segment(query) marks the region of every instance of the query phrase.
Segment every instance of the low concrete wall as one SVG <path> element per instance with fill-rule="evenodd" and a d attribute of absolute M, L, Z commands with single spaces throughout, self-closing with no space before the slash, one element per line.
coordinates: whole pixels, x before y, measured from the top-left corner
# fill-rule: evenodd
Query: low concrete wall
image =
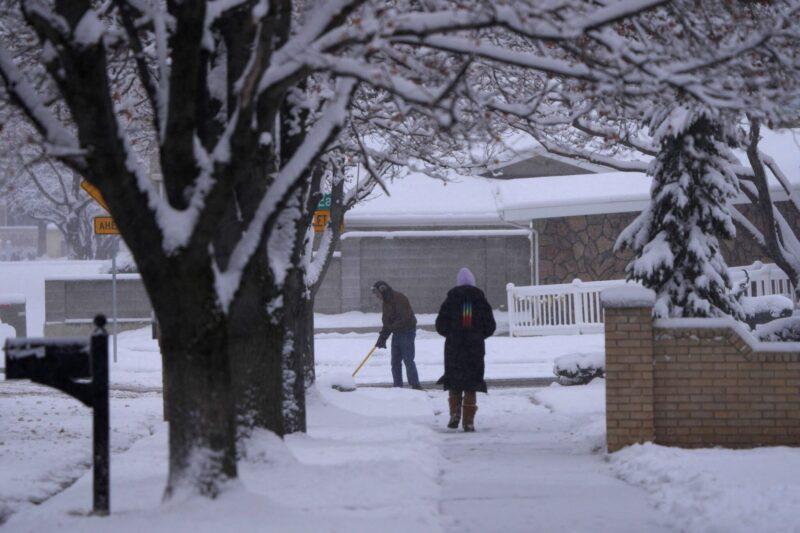
<path fill-rule="evenodd" d="M 315 298 L 314 305 L 315 312 L 330 314 L 337 314 L 342 312 L 342 262 L 339 257 L 335 257 L 332 261 L 317 293 Z"/>
<path fill-rule="evenodd" d="M 634 443 L 649 441 L 664 445 L 686 447 L 706 447 L 719 446 L 742 448 L 770 445 L 800 446 L 800 343 L 764 343 L 756 341 L 743 326 L 724 319 L 651 320 L 652 307 L 648 305 L 626 306 L 605 303 L 607 442 L 609 453 Z"/>
<path fill-rule="evenodd" d="M 385 281 L 408 297 L 416 313 L 437 313 L 447 293 L 455 284 L 455 277 L 461 267 L 469 267 L 475 275 L 478 287 L 482 289 L 494 308 L 504 308 L 507 300 L 506 287 L 507 283 L 526 284 L 530 283 L 530 242 L 527 236 L 513 235 L 481 236 L 479 231 L 471 237 L 469 231 L 457 236 L 457 232 L 443 232 L 438 237 L 435 231 L 424 237 L 408 237 L 377 233 L 369 237 L 367 232 L 358 232 L 355 237 L 346 236 L 341 242 L 342 257 L 341 298 L 343 311 L 375 312 L 380 310 L 380 305 L 371 292 L 372 285 L 379 280 Z"/>
<path fill-rule="evenodd" d="M 381 307 L 370 291 L 376 280 L 383 280 L 408 296 L 416 313 L 436 313 L 450 288 L 454 287 L 456 274 L 463 265 L 471 268 L 493 308 L 504 308 L 507 301 L 506 286 L 509 282 L 524 284 L 530 283 L 530 243 L 525 230 L 502 230 L 426 231 L 411 237 L 398 236 L 384 232 L 358 232 L 341 240 L 341 251 L 331 264 L 316 297 L 314 310 L 319 313 L 334 314 L 350 311 L 379 312 Z M 93 316 L 100 311 L 111 317 L 111 275 L 102 275 L 89 278 L 49 279 L 45 281 L 45 334 L 49 336 L 82 335 L 91 332 Z M 143 327 L 150 323 L 151 305 L 138 275 L 119 275 L 118 317 L 120 330 Z"/>
<path fill-rule="evenodd" d="M 93 329 L 92 320 L 97 313 L 104 313 L 111 322 L 112 311 L 112 281 L 110 275 L 102 275 L 97 277 L 72 279 L 45 279 L 45 336 L 89 335 Z M 118 331 L 150 326 L 152 308 L 143 284 L 138 275 L 124 274 L 118 276 L 117 301 Z"/>

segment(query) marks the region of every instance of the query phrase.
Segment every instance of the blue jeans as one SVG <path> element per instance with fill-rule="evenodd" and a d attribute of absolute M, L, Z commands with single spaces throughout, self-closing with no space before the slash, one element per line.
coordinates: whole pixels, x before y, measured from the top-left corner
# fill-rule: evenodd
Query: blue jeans
<path fill-rule="evenodd" d="M 405 332 L 396 332 L 392 334 L 391 347 L 391 367 L 394 387 L 403 387 L 401 362 L 405 364 L 407 380 L 410 386 L 415 387 L 420 387 L 418 374 L 416 366 L 414 362 L 415 354 L 415 342 L 416 330 L 413 329 Z"/>

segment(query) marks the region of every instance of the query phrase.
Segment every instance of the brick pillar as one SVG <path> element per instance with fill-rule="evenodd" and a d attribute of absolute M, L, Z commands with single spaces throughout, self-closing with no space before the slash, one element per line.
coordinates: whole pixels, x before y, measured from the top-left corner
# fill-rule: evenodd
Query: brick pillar
<path fill-rule="evenodd" d="M 614 452 L 625 446 L 654 440 L 653 397 L 653 337 L 652 310 L 654 295 L 652 291 L 635 287 L 623 287 L 603 291 L 602 298 L 605 314 L 605 356 L 607 444 L 608 452 Z"/>

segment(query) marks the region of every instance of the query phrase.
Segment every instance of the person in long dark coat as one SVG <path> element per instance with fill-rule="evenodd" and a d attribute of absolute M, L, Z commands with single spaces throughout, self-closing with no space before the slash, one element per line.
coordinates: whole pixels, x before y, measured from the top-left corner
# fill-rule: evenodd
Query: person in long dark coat
<path fill-rule="evenodd" d="M 496 325 L 491 307 L 482 291 L 475 286 L 475 277 L 468 268 L 462 268 L 457 275 L 457 286 L 449 291 L 436 319 L 436 329 L 439 334 L 446 337 L 444 355 L 444 374 L 438 381 L 449 393 L 450 420 L 447 427 L 456 429 L 463 416 L 463 431 L 474 431 L 474 420 L 477 409 L 476 391 L 488 392 L 484 376 L 485 339 L 494 333 Z"/>

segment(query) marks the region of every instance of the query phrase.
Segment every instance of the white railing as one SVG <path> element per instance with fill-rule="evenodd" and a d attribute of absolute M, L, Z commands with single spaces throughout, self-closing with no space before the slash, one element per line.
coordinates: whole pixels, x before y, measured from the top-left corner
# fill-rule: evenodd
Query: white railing
<path fill-rule="evenodd" d="M 738 287 L 742 284 L 746 282 L 745 291 L 748 296 L 779 295 L 783 295 L 791 299 L 797 305 L 796 295 L 794 288 L 787 275 L 779 268 L 774 264 L 764 264 L 760 262 L 756 262 L 751 265 L 742 267 L 731 267 L 729 270 L 734 287 Z"/>
<path fill-rule="evenodd" d="M 555 335 L 570 335 L 602 332 L 604 321 L 603 311 L 600 301 L 600 293 L 607 288 L 627 284 L 625 280 L 613 280 L 586 282 L 576 279 L 572 283 L 534 286 L 516 286 L 512 284 L 507 285 L 509 330 L 512 336 Z M 794 292 L 787 276 L 774 265 L 757 262 L 750 266 L 730 268 L 730 274 L 735 287 L 749 279 L 749 284 L 744 288 L 748 296 L 758 296 L 776 294 L 781 294 L 794 299 Z"/>

